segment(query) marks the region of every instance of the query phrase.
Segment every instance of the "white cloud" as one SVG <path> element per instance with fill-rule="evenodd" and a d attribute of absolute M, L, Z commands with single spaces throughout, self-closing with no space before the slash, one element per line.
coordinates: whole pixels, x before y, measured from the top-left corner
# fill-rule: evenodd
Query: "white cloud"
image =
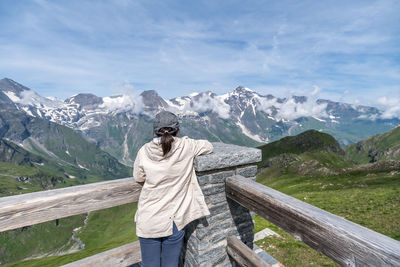
<path fill-rule="evenodd" d="M 400 98 L 393 97 L 389 98 L 385 96 L 384 97 L 380 97 L 377 101 L 380 106 L 381 104 L 382 109 L 384 110 L 380 117 L 384 119 L 391 119 L 396 118 L 400 119 Z"/>
<path fill-rule="evenodd" d="M 131 111 L 132 113 L 139 114 L 143 111 L 144 104 L 141 96 L 136 94 L 136 89 L 130 84 L 122 84 L 124 85 L 114 88 L 115 91 L 122 93 L 122 95 L 109 97 L 103 97 L 103 102 L 100 106 L 100 108 L 103 108 L 113 112 L 118 112 Z"/>
<path fill-rule="evenodd" d="M 35 99 L 37 98 L 37 94 L 32 90 L 25 90 L 20 93 L 21 98 L 18 102 L 21 104 L 26 105 L 34 105 L 35 103 Z"/>
<path fill-rule="evenodd" d="M 277 111 L 276 117 L 279 119 L 290 120 L 294 120 L 301 117 L 310 117 L 323 118 L 328 117 L 326 110 L 327 104 L 317 104 L 316 102 L 308 100 L 302 103 L 296 103 L 295 98 L 289 97 L 284 103 L 280 103 L 275 99 L 270 100 L 264 99 L 260 99 L 260 106 L 257 108 L 271 114 L 275 107 Z"/>
<path fill-rule="evenodd" d="M 313 86 L 314 88 L 314 90 L 310 93 L 313 97 L 314 96 L 320 93 L 321 92 L 321 88 L 319 86 L 315 85 Z"/>
<path fill-rule="evenodd" d="M 259 98 L 260 105 L 257 106 L 258 109 L 271 114 L 275 108 L 277 111 L 276 117 L 279 119 L 290 120 L 294 120 L 301 117 L 309 117 L 324 118 L 329 116 L 326 112 L 327 103 L 320 104 L 316 103 L 317 96 L 321 90 L 320 86 L 315 85 L 313 91 L 309 92 L 306 96 L 306 101 L 302 102 L 296 102 L 294 97 L 292 95 L 287 97 L 283 103 L 279 103 L 277 98 L 270 99 L 264 98 Z"/>
<path fill-rule="evenodd" d="M 220 117 L 224 119 L 226 119 L 230 117 L 230 109 L 229 105 L 228 105 L 220 99 L 216 97 L 212 97 L 209 93 L 203 93 L 198 96 L 193 98 L 190 104 L 186 105 L 184 109 L 194 111 L 199 113 L 209 111 L 216 113 Z"/>

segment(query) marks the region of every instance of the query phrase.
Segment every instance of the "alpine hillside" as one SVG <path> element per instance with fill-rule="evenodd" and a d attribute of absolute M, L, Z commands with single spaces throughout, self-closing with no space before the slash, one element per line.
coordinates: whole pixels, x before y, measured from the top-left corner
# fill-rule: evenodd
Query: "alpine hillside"
<path fill-rule="evenodd" d="M 30 152 L 28 158 L 38 165 L 52 166 L 51 169 L 56 170 L 58 174 L 63 173 L 66 178 L 88 179 L 90 181 L 96 181 L 130 176 L 130 168 L 122 164 L 108 153 L 103 151 L 94 144 L 83 137 L 73 129 L 45 119 L 39 116 L 32 116 L 23 110 L 16 104 L 2 91 L 0 91 L 0 135 L 3 147 L 7 144 L 9 154 L 12 155 L 19 151 L 24 150 Z M 31 91 L 17 84 L 6 81 L 8 94 L 20 95 L 27 91 Z M 3 79 L 0 86 L 5 89 L 4 84 L 5 80 Z M 39 155 L 41 160 L 37 161 Z"/>
<path fill-rule="evenodd" d="M 393 160 L 400 161 L 400 125 L 395 128 L 389 131 L 382 134 L 378 134 L 356 143 L 345 147 L 346 153 L 350 155 L 352 159 L 356 160 L 357 162 L 362 163 L 375 162 L 385 160 Z"/>
<path fill-rule="evenodd" d="M 397 240 L 400 240 L 400 172 L 400 161 L 398 157 L 399 143 L 399 126 L 391 131 L 368 138 L 357 143 L 341 148 L 336 140 L 327 134 L 316 131 L 307 131 L 296 136 L 286 137 L 261 147 L 263 154 L 263 161 L 256 181 L 298 199 Z M 267 227 L 278 233 L 280 237 L 270 236 L 255 243 L 286 266 L 338 266 L 335 262 L 300 242 L 284 231 L 256 214 L 255 218 L 256 232 Z"/>

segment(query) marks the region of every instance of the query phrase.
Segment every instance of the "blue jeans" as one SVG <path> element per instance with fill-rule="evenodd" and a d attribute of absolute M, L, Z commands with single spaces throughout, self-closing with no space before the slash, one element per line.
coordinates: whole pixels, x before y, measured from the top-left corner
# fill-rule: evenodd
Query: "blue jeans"
<path fill-rule="evenodd" d="M 173 221 L 173 234 L 169 236 L 165 237 L 157 238 L 145 238 L 139 237 L 142 259 L 142 267 L 178 267 L 179 258 L 182 247 L 183 240 L 185 233 L 185 228 L 179 231 Z"/>

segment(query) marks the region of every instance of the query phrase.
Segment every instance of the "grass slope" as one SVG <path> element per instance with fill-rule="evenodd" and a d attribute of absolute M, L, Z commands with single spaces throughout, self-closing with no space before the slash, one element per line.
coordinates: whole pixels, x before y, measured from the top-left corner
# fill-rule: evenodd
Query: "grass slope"
<path fill-rule="evenodd" d="M 44 258 L 27 260 L 8 264 L 7 266 L 37 266 L 43 267 L 47 266 L 51 267 L 55 266 L 59 266 L 93 255 L 112 249 L 137 240 L 133 218 L 137 208 L 137 203 L 131 203 L 120 206 L 93 212 L 89 215 L 86 226 L 81 230 L 77 236 L 85 244 L 85 248 L 79 252 L 58 256 L 52 256 Z M 33 246 L 40 244 L 45 244 L 49 246 L 52 244 L 54 237 L 58 233 L 50 229 L 47 238 L 42 236 L 43 242 L 34 238 L 28 239 L 33 243 L 27 244 L 18 239 L 14 242 L 20 244 L 16 247 L 14 243 L 9 243 L 18 253 L 34 251 Z M 85 215 L 78 215 L 79 220 L 72 224 L 65 233 L 70 233 L 64 240 L 66 244 L 71 236 L 72 228 L 82 226 Z M 0 247 L 3 247 L 9 240 L 0 240 Z M 50 223 L 54 224 L 55 221 L 37 225 L 37 227 L 45 227 L 43 225 Z M 61 219 L 63 220 L 71 220 L 71 218 Z M 51 251 L 57 251 L 55 248 Z M 3 258 L 0 261 L 5 262 Z"/>
<path fill-rule="evenodd" d="M 279 155 L 285 153 L 300 154 L 307 151 L 309 152 L 316 151 L 330 151 L 338 153 L 343 153 L 337 141 L 333 137 L 328 134 L 324 133 L 314 130 L 309 130 L 299 134 L 296 136 L 291 136 L 285 137 L 277 141 L 275 141 L 259 147 L 262 151 L 262 160 L 259 164 L 259 168 L 263 166 L 272 158 Z"/>
<path fill-rule="evenodd" d="M 257 177 L 257 182 L 261 183 L 303 201 L 395 239 L 400 240 L 400 197 L 400 173 L 398 165 L 389 164 L 384 161 L 365 165 L 357 165 L 342 153 L 338 153 L 321 149 L 315 149 L 301 153 L 296 153 L 286 147 L 292 148 L 288 139 L 282 139 L 280 144 L 282 148 L 275 144 L 271 147 L 275 149 L 266 153 L 270 156 L 269 167 L 262 169 Z M 281 237 L 272 236 L 256 242 L 261 247 L 286 266 L 339 266 L 333 261 L 304 244 L 296 240 L 284 231 L 257 215 L 255 219 L 256 223 L 255 232 L 267 227 L 277 232 Z M 280 151 L 290 153 L 279 154 Z"/>
<path fill-rule="evenodd" d="M 70 240 L 73 229 L 82 225 L 85 215 L 78 215 L 65 218 L 18 229 L 0 233 L 0 245 L 1 249 L 0 258 L 0 264 L 3 264 L 30 257 L 42 257 L 54 253 L 60 253 L 69 249 L 71 245 Z"/>
<path fill-rule="evenodd" d="M 387 132 L 382 134 L 378 134 L 366 139 L 351 145 L 345 147 L 346 153 L 353 159 L 360 163 L 373 162 L 386 159 L 400 160 L 400 127 L 397 127 Z"/>

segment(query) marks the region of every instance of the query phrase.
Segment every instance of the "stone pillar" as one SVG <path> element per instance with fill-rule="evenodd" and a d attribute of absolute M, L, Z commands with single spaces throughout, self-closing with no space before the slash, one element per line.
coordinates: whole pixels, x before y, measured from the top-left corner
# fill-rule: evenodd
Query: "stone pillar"
<path fill-rule="evenodd" d="M 213 154 L 200 156 L 195 159 L 195 167 L 197 176 L 211 214 L 208 216 L 195 221 L 189 224 L 186 228 L 186 233 L 181 258 L 181 262 L 183 266 L 192 266 L 196 267 L 207 266 L 235 266 L 234 262 L 228 255 L 226 251 L 227 237 L 233 235 L 238 237 L 247 245 L 252 249 L 254 236 L 253 232 L 254 224 L 254 214 L 234 201 L 226 198 L 225 187 L 225 178 L 238 174 L 254 180 L 258 168 L 255 164 L 261 160 L 261 150 L 253 148 L 244 147 L 220 143 L 213 143 L 214 147 Z"/>

